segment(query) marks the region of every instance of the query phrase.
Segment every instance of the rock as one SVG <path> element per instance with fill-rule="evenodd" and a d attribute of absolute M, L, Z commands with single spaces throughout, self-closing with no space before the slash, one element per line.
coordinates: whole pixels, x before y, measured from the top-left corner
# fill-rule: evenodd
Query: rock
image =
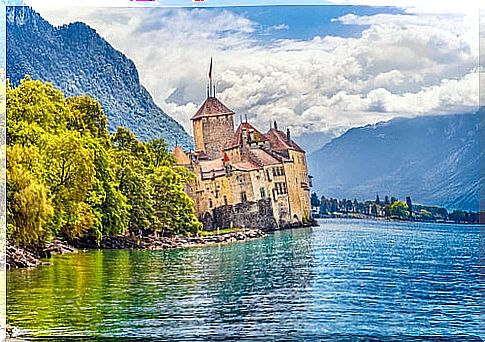
<path fill-rule="evenodd" d="M 19 332 L 18 332 L 17 328 L 14 327 L 8 324 L 7 323 L 6 328 L 5 326 L 7 340 L 12 338 L 16 338 L 17 337 Z"/>
<path fill-rule="evenodd" d="M 64 241 L 58 240 L 56 239 L 52 241 L 46 244 L 46 245 L 40 253 L 42 257 L 46 257 L 48 258 L 52 256 L 50 255 L 57 254 L 63 254 L 75 252 L 78 250 L 72 246 L 71 246 Z"/>
<path fill-rule="evenodd" d="M 6 265 L 7 269 L 16 268 L 20 268 L 35 267 L 41 264 L 40 260 L 38 255 L 32 251 L 16 246 L 7 246 L 6 253 Z"/>

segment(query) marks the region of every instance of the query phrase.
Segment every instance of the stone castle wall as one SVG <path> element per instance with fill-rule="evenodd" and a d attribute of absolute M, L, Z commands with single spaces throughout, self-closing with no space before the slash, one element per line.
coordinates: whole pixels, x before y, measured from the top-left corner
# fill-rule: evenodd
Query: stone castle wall
<path fill-rule="evenodd" d="M 202 214 L 199 219 L 204 225 L 203 230 L 212 231 L 217 229 L 237 227 L 240 228 L 257 228 L 269 231 L 272 230 L 278 229 L 278 225 L 273 214 L 271 199 L 262 199 L 255 202 L 245 202 L 232 205 L 226 205 L 215 208 Z"/>
<path fill-rule="evenodd" d="M 207 155 L 211 159 L 221 158 L 224 146 L 227 141 L 232 139 L 234 132 L 233 115 L 223 115 L 221 116 L 202 118 L 202 130 L 204 145 L 204 149 Z"/>

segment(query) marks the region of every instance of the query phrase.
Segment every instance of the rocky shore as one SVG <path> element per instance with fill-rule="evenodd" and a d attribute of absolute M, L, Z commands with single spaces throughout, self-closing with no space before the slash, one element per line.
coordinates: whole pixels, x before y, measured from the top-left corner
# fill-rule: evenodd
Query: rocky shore
<path fill-rule="evenodd" d="M 124 237 L 124 236 L 104 238 L 98 246 L 92 238 L 84 238 L 78 241 L 73 245 L 77 248 L 91 249 L 95 248 L 108 249 L 137 249 L 154 250 L 182 248 L 207 245 L 221 243 L 227 243 L 257 238 L 267 235 L 264 231 L 257 229 L 250 230 L 244 230 L 224 234 L 201 237 Z"/>
<path fill-rule="evenodd" d="M 76 252 L 76 248 L 70 246 L 67 242 L 55 239 L 43 247 L 36 250 L 34 249 L 28 249 L 16 246 L 7 245 L 6 252 L 6 269 L 19 268 L 36 267 L 42 263 L 40 258 L 49 258 L 55 254 L 62 254 Z"/>
<path fill-rule="evenodd" d="M 7 246 L 6 264 L 8 269 L 15 268 L 20 268 L 35 267 L 42 264 L 40 258 L 50 258 L 52 255 L 76 252 L 80 249 L 84 250 L 91 249 L 132 249 L 155 250 L 182 248 L 211 245 L 211 244 L 228 243 L 258 238 L 262 237 L 266 235 L 264 231 L 257 229 L 245 230 L 218 235 L 214 235 L 202 237 L 129 237 L 121 236 L 104 238 L 98 245 L 93 237 L 84 237 L 70 244 L 60 240 L 54 240 L 38 251 L 14 246 Z"/>

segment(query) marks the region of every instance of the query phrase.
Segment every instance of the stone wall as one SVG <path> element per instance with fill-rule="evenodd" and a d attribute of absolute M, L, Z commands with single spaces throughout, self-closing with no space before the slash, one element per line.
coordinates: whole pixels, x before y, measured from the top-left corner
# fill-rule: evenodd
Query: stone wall
<path fill-rule="evenodd" d="M 205 151 L 209 159 L 216 159 L 222 157 L 222 151 L 227 141 L 232 139 L 234 132 L 233 114 L 229 115 L 224 115 L 213 117 L 203 118 L 202 121 L 203 138 Z"/>
<path fill-rule="evenodd" d="M 255 228 L 268 231 L 278 229 L 278 225 L 273 214 L 271 199 L 262 199 L 256 202 L 246 202 L 233 205 L 227 205 L 215 208 L 201 215 L 200 220 L 203 224 L 203 229 L 209 231 L 225 228 L 239 227 L 242 228 Z"/>

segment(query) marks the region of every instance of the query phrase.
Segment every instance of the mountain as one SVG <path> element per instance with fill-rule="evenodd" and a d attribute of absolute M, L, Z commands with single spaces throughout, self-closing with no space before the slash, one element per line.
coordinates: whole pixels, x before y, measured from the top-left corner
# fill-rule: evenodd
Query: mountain
<path fill-rule="evenodd" d="M 304 133 L 294 138 L 298 145 L 309 154 L 317 150 L 337 136 L 338 134 L 331 132 L 313 132 L 311 133 Z"/>
<path fill-rule="evenodd" d="M 313 177 L 313 190 L 327 197 L 369 199 L 374 199 L 377 192 L 382 199 L 385 195 L 394 196 L 402 199 L 410 195 L 415 203 L 441 206 L 451 209 L 478 210 L 479 191 L 481 179 L 480 168 L 480 160 L 483 156 L 479 142 L 480 125 L 479 114 L 471 114 L 432 116 L 413 118 L 399 118 L 373 125 L 351 129 L 339 137 L 334 139 L 315 152 L 309 155 L 309 170 Z"/>
<path fill-rule="evenodd" d="M 73 96 L 87 94 L 99 101 L 103 108 L 108 119 L 109 128 L 112 133 L 119 126 L 128 127 L 139 139 L 146 140 L 162 137 L 172 146 L 177 142 L 183 147 L 188 148 L 192 147 L 192 140 L 180 124 L 157 107 L 148 91 L 140 83 L 139 76 L 135 64 L 121 52 L 116 50 L 94 30 L 85 24 L 78 22 L 56 28 L 29 7 L 7 7 L 7 76 L 13 85 L 17 85 L 24 75 L 29 74 L 32 78 L 51 82 L 68 96 Z"/>

